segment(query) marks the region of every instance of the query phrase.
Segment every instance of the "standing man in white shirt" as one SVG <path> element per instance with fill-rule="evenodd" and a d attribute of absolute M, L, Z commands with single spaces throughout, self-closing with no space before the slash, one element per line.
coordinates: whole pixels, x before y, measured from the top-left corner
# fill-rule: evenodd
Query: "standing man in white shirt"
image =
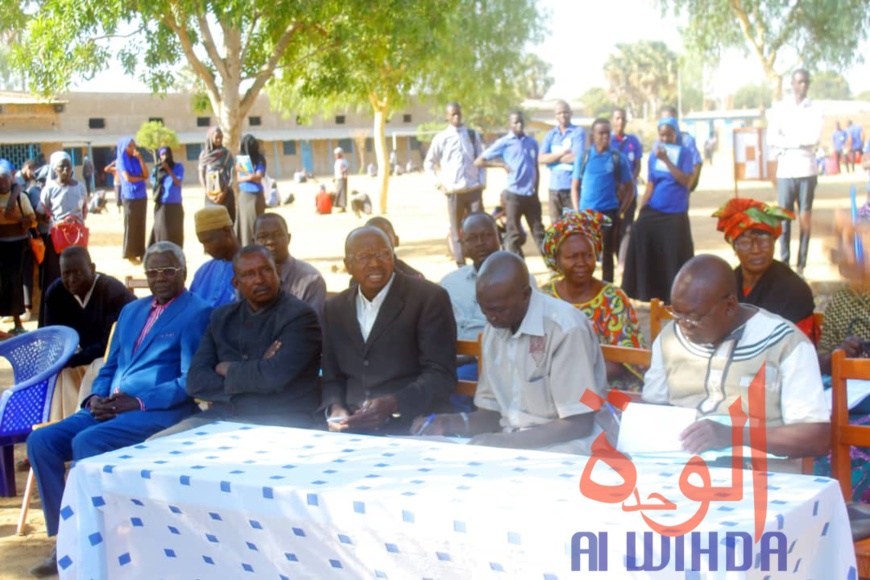
<path fill-rule="evenodd" d="M 486 184 L 485 169 L 474 166 L 474 161 L 483 151 L 480 136 L 462 124 L 462 113 L 460 105 L 454 101 L 446 106 L 446 118 L 449 125 L 434 137 L 424 161 L 424 170 L 434 178 L 438 189 L 447 194 L 451 248 L 458 268 L 465 265 L 465 256 L 460 237 L 460 226 L 465 215 L 483 211 L 482 194 Z"/>
<path fill-rule="evenodd" d="M 786 99 L 774 106 L 770 113 L 767 136 L 768 142 L 778 160 L 777 176 L 778 202 L 781 207 L 794 212 L 796 201 L 799 209 L 800 241 L 796 272 L 801 276 L 806 265 L 811 227 L 811 214 L 818 171 L 814 151 L 820 139 L 823 119 L 821 111 L 806 97 L 811 82 L 809 73 L 803 69 L 798 69 L 792 74 L 791 81 L 795 100 Z M 783 223 L 783 233 L 780 239 L 781 261 L 788 266 L 790 259 L 790 223 Z"/>

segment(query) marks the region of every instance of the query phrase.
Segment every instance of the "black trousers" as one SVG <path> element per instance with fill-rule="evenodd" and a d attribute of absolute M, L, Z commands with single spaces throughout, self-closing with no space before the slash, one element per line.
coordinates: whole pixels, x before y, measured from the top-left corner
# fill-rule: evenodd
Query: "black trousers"
<path fill-rule="evenodd" d="M 619 217 L 619 209 L 600 212 L 611 219 L 610 224 L 601 227 L 602 241 L 602 254 L 601 258 L 602 268 L 602 277 L 605 282 L 613 282 L 614 268 L 614 257 L 618 251 Z"/>
<path fill-rule="evenodd" d="M 464 250 L 461 241 L 461 225 L 466 215 L 483 211 L 482 194 L 482 189 L 456 194 L 451 193 L 447 194 L 448 212 L 450 227 L 451 247 L 456 263 L 460 266 L 465 265 L 465 261 Z"/>
<path fill-rule="evenodd" d="M 542 221 L 542 207 L 540 201 L 536 195 L 524 196 L 507 191 L 505 195 L 506 227 L 506 232 L 504 241 L 505 249 L 520 256 L 524 256 L 521 245 L 523 236 L 520 223 L 520 219 L 524 217 L 540 253 L 544 236 L 544 229 Z"/>
<path fill-rule="evenodd" d="M 551 225 L 561 219 L 563 208 L 573 209 L 573 206 L 571 198 L 571 189 L 552 190 L 552 188 L 549 192 L 549 207 L 550 221 Z"/>

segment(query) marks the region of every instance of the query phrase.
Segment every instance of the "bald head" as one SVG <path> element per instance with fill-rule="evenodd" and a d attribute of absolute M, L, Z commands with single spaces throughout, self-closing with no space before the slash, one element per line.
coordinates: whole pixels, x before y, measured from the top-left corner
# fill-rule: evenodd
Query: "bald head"
<path fill-rule="evenodd" d="M 373 238 L 379 238 L 385 242 L 392 249 L 390 245 L 390 241 L 386 233 L 379 228 L 374 226 L 362 226 L 351 231 L 346 238 L 345 247 L 345 255 L 347 256 L 352 253 L 352 251 L 354 244 L 358 244 L 361 240 Z"/>
<path fill-rule="evenodd" d="M 367 299 L 372 300 L 389 282 L 392 278 L 394 269 L 394 257 L 393 250 L 388 237 L 382 230 L 372 226 L 365 226 L 353 230 L 347 237 L 345 247 L 345 265 L 348 271 L 358 284 L 361 292 Z"/>
<path fill-rule="evenodd" d="M 532 291 L 529 282 L 529 273 L 525 262 L 518 256 L 509 252 L 497 251 L 488 257 L 479 269 L 476 285 L 476 294 L 479 306 L 490 324 L 496 328 L 509 328 L 512 332 L 516 332 L 527 312 Z"/>
<path fill-rule="evenodd" d="M 737 298 L 737 286 L 734 272 L 727 262 L 718 257 L 710 255 L 699 255 L 686 262 L 677 275 L 674 281 L 671 294 L 672 306 L 683 333 L 690 340 L 695 343 L 718 345 L 751 316 L 753 311 L 741 308 Z"/>

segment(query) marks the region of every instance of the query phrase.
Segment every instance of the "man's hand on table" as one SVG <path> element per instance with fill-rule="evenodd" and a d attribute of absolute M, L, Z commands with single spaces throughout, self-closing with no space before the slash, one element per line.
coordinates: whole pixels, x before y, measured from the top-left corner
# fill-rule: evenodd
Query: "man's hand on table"
<path fill-rule="evenodd" d="M 359 432 L 368 431 L 377 431 L 389 420 L 391 416 L 399 410 L 397 399 L 392 395 L 370 399 L 364 402 L 360 409 L 342 421 L 335 423 L 329 422 L 330 430 Z M 330 417 L 335 416 L 337 405 L 333 405 L 330 410 Z"/>
<path fill-rule="evenodd" d="M 708 450 L 723 449 L 731 446 L 732 442 L 732 434 L 729 426 L 710 420 L 702 420 L 694 423 L 685 429 L 680 436 L 684 450 L 693 454 L 699 454 Z"/>

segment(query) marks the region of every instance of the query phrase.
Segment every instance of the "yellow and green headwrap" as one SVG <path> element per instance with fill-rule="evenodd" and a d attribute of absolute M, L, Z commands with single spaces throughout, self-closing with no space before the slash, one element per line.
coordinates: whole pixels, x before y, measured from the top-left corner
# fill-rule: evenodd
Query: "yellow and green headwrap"
<path fill-rule="evenodd" d="M 601 227 L 610 223 L 610 218 L 597 211 L 591 210 L 573 211 L 565 210 L 561 219 L 553 224 L 546 230 L 543 243 L 543 260 L 551 270 L 558 272 L 556 256 L 561 243 L 570 235 L 579 234 L 590 240 L 596 253 L 596 259 L 600 256 L 602 249 L 602 242 Z"/>

